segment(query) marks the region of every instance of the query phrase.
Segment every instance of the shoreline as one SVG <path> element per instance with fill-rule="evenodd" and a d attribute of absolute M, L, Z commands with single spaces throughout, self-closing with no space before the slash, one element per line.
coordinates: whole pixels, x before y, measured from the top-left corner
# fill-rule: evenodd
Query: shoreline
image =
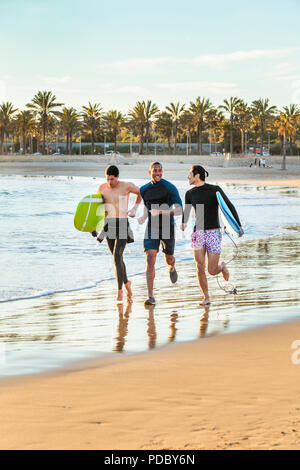
<path fill-rule="evenodd" d="M 300 405 L 298 395 L 297 366 L 291 360 L 293 343 L 297 338 L 300 325 L 300 319 L 187 343 L 173 344 L 168 347 L 145 354 L 85 362 L 54 372 L 0 381 L 2 412 L 1 449 L 104 449 L 108 450 L 151 449 L 300 449 Z"/>
<path fill-rule="evenodd" d="M 148 179 L 148 167 L 152 159 L 134 160 L 128 158 L 121 161 L 100 160 L 96 157 L 92 160 L 73 159 L 69 161 L 56 157 L 51 159 L 35 161 L 32 157 L 25 161 L 13 160 L 15 161 L 3 161 L 0 156 L 0 176 L 57 176 L 76 177 L 80 176 L 100 179 L 104 178 L 104 170 L 108 164 L 115 164 L 120 168 L 120 179 L 141 178 Z M 179 160 L 175 158 L 171 161 L 166 159 L 162 160 L 165 178 L 176 181 L 181 180 L 186 180 L 189 169 L 192 163 L 199 163 L 205 167 L 209 172 L 209 180 L 214 181 L 246 185 L 250 184 L 260 186 L 273 186 L 300 187 L 300 164 L 288 166 L 287 170 L 283 171 L 277 163 L 275 168 L 260 168 L 245 166 L 226 166 L 225 159 L 221 162 L 216 160 L 202 157 L 200 161 L 196 159 L 191 159 L 188 161 Z"/>

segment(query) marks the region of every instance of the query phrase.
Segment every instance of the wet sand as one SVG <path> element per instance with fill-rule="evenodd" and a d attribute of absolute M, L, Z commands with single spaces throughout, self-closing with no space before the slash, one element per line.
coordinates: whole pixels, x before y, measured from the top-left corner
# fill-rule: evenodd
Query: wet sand
<path fill-rule="evenodd" d="M 179 281 L 175 286 L 170 283 L 167 267 L 164 265 L 156 271 L 155 288 L 156 308 L 145 309 L 144 302 L 147 293 L 144 273 L 131 277 L 134 300 L 133 304 L 115 305 L 116 284 L 114 279 L 101 282 L 96 287 L 1 304 L 1 340 L 7 342 L 7 364 L 0 367 L 0 376 L 44 371 L 83 359 L 107 356 L 116 353 L 134 354 L 164 347 L 171 343 L 190 341 L 240 331 L 247 328 L 290 319 L 299 316 L 300 293 L 298 287 L 298 279 L 300 275 L 300 234 L 291 229 L 290 236 L 278 236 L 271 239 L 240 242 L 236 259 L 228 265 L 231 276 L 229 283 L 225 283 L 221 275 L 217 277 L 207 276 L 212 304 L 206 309 L 199 305 L 202 299 L 197 280 L 194 261 L 177 262 Z M 231 244 L 223 247 L 222 258 L 228 261 L 236 254 Z M 161 252 L 158 256 L 158 262 L 163 261 Z M 231 293 L 235 287 L 237 295 Z M 290 248 L 286 252 L 287 242 Z M 127 263 L 125 250 L 124 258 Z"/>
<path fill-rule="evenodd" d="M 300 337 L 300 320 L 288 323 L 266 327 L 233 335 L 215 337 L 208 340 L 181 344 L 148 354 L 85 364 L 53 374 L 0 382 L 1 398 L 1 449 L 249 449 L 300 449 L 300 428 L 299 365 L 294 365 L 291 360 L 293 342 Z"/>

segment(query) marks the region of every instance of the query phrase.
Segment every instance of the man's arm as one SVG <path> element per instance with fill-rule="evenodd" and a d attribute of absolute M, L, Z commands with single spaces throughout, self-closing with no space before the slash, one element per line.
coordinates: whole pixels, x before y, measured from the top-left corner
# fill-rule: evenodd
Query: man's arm
<path fill-rule="evenodd" d="M 146 220 L 148 216 L 148 214 L 147 207 L 144 205 L 143 215 L 137 219 L 139 224 L 143 224 Z"/>
<path fill-rule="evenodd" d="M 135 185 L 132 183 L 128 183 L 128 192 L 131 193 L 136 194 L 136 200 L 134 206 L 126 213 L 131 217 L 135 217 L 137 209 L 138 208 L 140 204 L 142 199 L 139 188 Z"/>
<path fill-rule="evenodd" d="M 188 190 L 185 195 L 185 206 L 182 218 L 181 230 L 184 231 L 187 225 L 188 219 L 189 221 L 190 213 L 192 208 L 190 196 L 190 192 Z"/>
<path fill-rule="evenodd" d="M 102 190 L 104 186 L 104 184 L 103 184 L 99 185 L 99 186 L 97 190 L 97 194 L 102 194 Z"/>
<path fill-rule="evenodd" d="M 102 184 L 100 185 L 99 186 L 97 190 L 97 194 L 102 194 L 102 188 L 104 185 Z M 90 232 L 93 237 L 97 237 L 98 235 L 97 231 L 96 230 L 92 232 Z"/>

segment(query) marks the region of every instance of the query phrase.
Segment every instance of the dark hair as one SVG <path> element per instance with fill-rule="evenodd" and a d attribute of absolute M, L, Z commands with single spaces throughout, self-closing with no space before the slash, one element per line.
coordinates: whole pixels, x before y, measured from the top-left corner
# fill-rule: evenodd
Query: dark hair
<path fill-rule="evenodd" d="M 105 173 L 107 175 L 115 176 L 115 177 L 119 176 L 119 170 L 115 165 L 111 165 L 106 168 Z"/>
<path fill-rule="evenodd" d="M 153 166 L 158 165 L 162 168 L 162 164 L 160 162 L 156 161 L 154 163 L 153 161 L 150 165 L 149 170 L 152 170 Z"/>
<path fill-rule="evenodd" d="M 200 179 L 203 181 L 205 181 L 206 175 L 208 178 L 209 174 L 202 166 L 198 165 L 193 165 L 191 169 L 192 172 L 195 177 L 198 173 L 200 175 Z"/>

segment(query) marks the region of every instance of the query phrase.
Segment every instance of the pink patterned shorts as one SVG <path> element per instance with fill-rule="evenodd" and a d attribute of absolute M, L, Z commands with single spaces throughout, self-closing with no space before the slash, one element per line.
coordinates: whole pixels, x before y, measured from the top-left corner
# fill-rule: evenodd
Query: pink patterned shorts
<path fill-rule="evenodd" d="M 221 229 L 214 229 L 212 230 L 197 230 L 193 232 L 191 237 L 192 243 L 191 245 L 193 249 L 197 249 L 205 246 L 207 251 L 212 253 L 221 254 L 221 246 L 222 236 Z"/>

